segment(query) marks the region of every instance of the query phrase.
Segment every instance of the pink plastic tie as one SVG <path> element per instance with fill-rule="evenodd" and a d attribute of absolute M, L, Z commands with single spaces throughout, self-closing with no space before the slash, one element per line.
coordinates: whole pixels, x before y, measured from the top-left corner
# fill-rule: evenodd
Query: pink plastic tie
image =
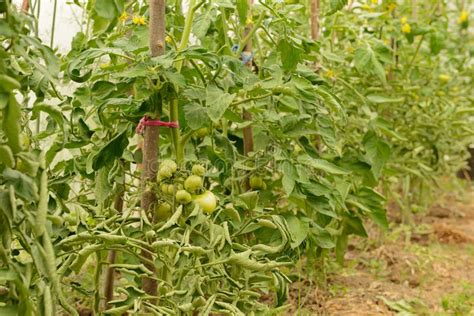
<path fill-rule="evenodd" d="M 139 123 L 136 128 L 136 133 L 138 134 L 142 134 L 145 128 L 145 126 L 159 126 L 171 128 L 179 128 L 179 124 L 176 122 L 167 122 L 159 120 L 151 120 L 148 116 L 144 116 L 139 122 Z"/>

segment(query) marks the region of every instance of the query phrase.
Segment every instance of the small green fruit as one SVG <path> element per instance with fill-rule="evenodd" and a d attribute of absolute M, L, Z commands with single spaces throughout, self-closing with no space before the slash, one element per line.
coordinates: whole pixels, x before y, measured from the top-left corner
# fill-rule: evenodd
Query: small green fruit
<path fill-rule="evenodd" d="M 192 201 L 192 197 L 190 193 L 185 190 L 178 190 L 176 193 L 176 202 L 180 204 L 187 204 L 191 202 Z"/>
<path fill-rule="evenodd" d="M 184 184 L 184 188 L 190 192 L 194 192 L 201 188 L 203 184 L 203 181 L 201 177 L 196 175 L 191 175 L 185 180 Z"/>
<path fill-rule="evenodd" d="M 249 184 L 252 189 L 257 190 L 263 189 L 266 187 L 265 183 L 261 177 L 259 176 L 254 175 L 250 177 Z"/>
<path fill-rule="evenodd" d="M 171 171 L 173 173 L 177 171 L 177 165 L 174 161 L 169 159 L 162 160 L 160 168 L 163 167 L 168 167 Z"/>
<path fill-rule="evenodd" d="M 206 170 L 205 169 L 202 165 L 193 165 L 192 170 L 192 174 L 199 176 L 201 176 L 202 177 L 205 173 Z"/>
<path fill-rule="evenodd" d="M 171 167 L 164 165 L 166 166 L 161 166 L 158 172 L 158 178 L 161 179 L 167 179 L 172 177 L 173 173 L 172 168 L 169 168 Z"/>
<path fill-rule="evenodd" d="M 196 203 L 201 207 L 204 213 L 210 214 L 214 212 L 216 208 L 217 204 L 217 199 L 214 194 L 211 191 L 207 191 L 203 193 L 203 194 L 195 196 L 194 201 Z"/>
<path fill-rule="evenodd" d="M 203 127 L 203 128 L 198 129 L 195 134 L 198 138 L 203 138 L 209 134 L 209 131 L 207 127 Z"/>
<path fill-rule="evenodd" d="M 156 207 L 155 212 L 156 219 L 159 221 L 162 221 L 170 217 L 172 208 L 170 204 L 166 202 L 163 202 Z"/>

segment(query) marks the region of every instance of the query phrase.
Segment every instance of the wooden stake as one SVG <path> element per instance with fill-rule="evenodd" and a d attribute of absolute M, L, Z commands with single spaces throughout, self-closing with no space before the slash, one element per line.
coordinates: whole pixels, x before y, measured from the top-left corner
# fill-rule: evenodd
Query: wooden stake
<path fill-rule="evenodd" d="M 141 199 L 141 206 L 150 219 L 154 222 L 154 207 L 156 203 L 156 196 L 150 187 L 150 183 L 156 182 L 156 178 L 158 166 L 159 134 L 159 126 L 147 126 L 144 131 L 143 154 L 143 169 L 141 183 L 142 194 Z M 150 16 L 149 25 L 149 44 L 152 57 L 164 54 L 165 50 L 165 30 L 166 26 L 165 22 L 166 14 L 165 16 L 166 0 L 149 0 L 149 7 Z M 157 282 L 155 277 L 143 277 L 142 289 L 149 295 L 156 296 L 157 292 Z M 147 259 L 153 260 L 152 255 L 146 251 L 142 251 L 141 255 Z M 151 271 L 156 272 L 155 266 L 146 262 L 145 265 Z M 157 300 L 152 300 L 153 304 Z"/>
<path fill-rule="evenodd" d="M 311 37 L 313 40 L 317 40 L 319 36 L 319 16 L 320 0 L 311 0 L 311 15 L 310 13 L 311 19 Z"/>

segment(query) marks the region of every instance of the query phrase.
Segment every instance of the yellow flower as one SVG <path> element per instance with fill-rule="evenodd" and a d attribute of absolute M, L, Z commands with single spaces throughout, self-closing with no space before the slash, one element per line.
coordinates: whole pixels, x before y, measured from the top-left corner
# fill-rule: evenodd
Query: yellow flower
<path fill-rule="evenodd" d="M 328 69 L 325 74 L 326 74 L 326 76 L 330 78 L 334 78 L 335 74 L 334 73 L 331 69 Z"/>
<path fill-rule="evenodd" d="M 252 16 L 248 16 L 246 20 L 246 25 L 250 25 L 254 23 L 253 22 Z"/>
<path fill-rule="evenodd" d="M 134 16 L 132 20 L 133 24 L 140 25 L 144 25 L 146 24 L 145 19 L 143 16 Z"/>
<path fill-rule="evenodd" d="M 128 18 L 128 16 L 127 12 L 124 11 L 120 16 L 119 19 L 121 22 L 125 22 Z"/>
<path fill-rule="evenodd" d="M 464 23 L 468 21 L 468 12 L 466 10 L 462 10 L 460 15 L 458 19 L 458 24 L 460 24 Z"/>
<path fill-rule="evenodd" d="M 406 24 L 408 20 L 407 21 L 407 17 L 403 16 L 400 20 L 402 24 Z"/>
<path fill-rule="evenodd" d="M 378 3 L 378 0 L 371 0 L 371 3 L 375 5 L 379 4 Z"/>
<path fill-rule="evenodd" d="M 397 3 L 390 3 L 388 6 L 388 11 L 391 12 L 395 10 L 397 5 L 395 4 Z"/>
<path fill-rule="evenodd" d="M 409 24 L 407 23 L 406 23 L 402 25 L 402 29 L 401 29 L 403 33 L 411 33 L 411 28 Z"/>
<path fill-rule="evenodd" d="M 166 42 L 168 43 L 172 43 L 172 38 L 170 36 L 166 36 L 165 39 Z"/>

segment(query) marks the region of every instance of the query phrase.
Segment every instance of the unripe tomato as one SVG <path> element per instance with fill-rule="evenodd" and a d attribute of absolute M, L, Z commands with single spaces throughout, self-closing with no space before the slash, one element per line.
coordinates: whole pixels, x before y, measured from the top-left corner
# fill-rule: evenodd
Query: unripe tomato
<path fill-rule="evenodd" d="M 155 215 L 157 220 L 163 220 L 168 219 L 171 214 L 171 210 L 172 208 L 170 204 L 166 202 L 162 202 L 164 203 L 160 203 L 155 209 Z"/>
<path fill-rule="evenodd" d="M 177 165 L 174 161 L 169 159 L 162 160 L 160 168 L 163 167 L 168 167 L 171 171 L 173 173 L 177 171 Z"/>
<path fill-rule="evenodd" d="M 250 177 L 249 184 L 252 189 L 257 190 L 264 189 L 266 186 L 263 180 L 260 176 L 259 176 L 254 175 Z"/>
<path fill-rule="evenodd" d="M 168 166 L 164 165 L 166 166 L 161 166 L 158 172 L 158 178 L 161 179 L 167 179 L 172 177 L 173 173 L 172 169 Z"/>
<path fill-rule="evenodd" d="M 201 165 L 193 165 L 192 170 L 192 174 L 197 175 L 195 176 L 200 176 L 202 177 L 205 173 L 205 168 Z"/>
<path fill-rule="evenodd" d="M 440 74 L 439 77 L 440 82 L 444 83 L 448 83 L 451 79 L 452 78 L 448 75 L 444 74 Z"/>
<path fill-rule="evenodd" d="M 209 131 L 207 127 L 205 127 L 198 129 L 195 133 L 195 135 L 199 138 L 203 138 L 209 134 Z"/>
<path fill-rule="evenodd" d="M 214 194 L 210 191 L 207 191 L 203 193 L 203 194 L 195 196 L 194 201 L 196 203 L 201 207 L 204 213 L 211 214 L 216 209 L 217 203 L 217 199 Z"/>
<path fill-rule="evenodd" d="M 190 193 L 185 190 L 178 190 L 176 193 L 176 202 L 180 204 L 187 204 L 191 202 L 192 201 L 192 197 Z"/>
<path fill-rule="evenodd" d="M 154 230 L 150 230 L 145 233 L 146 238 L 150 239 L 155 237 L 156 234 Z"/>
<path fill-rule="evenodd" d="M 184 188 L 187 190 L 191 192 L 195 192 L 196 191 L 200 188 L 202 187 L 203 181 L 201 177 L 196 175 L 191 175 L 185 180 L 184 184 Z"/>
<path fill-rule="evenodd" d="M 172 184 L 161 184 L 160 188 L 163 193 L 166 194 L 171 195 L 175 193 L 175 186 Z"/>

